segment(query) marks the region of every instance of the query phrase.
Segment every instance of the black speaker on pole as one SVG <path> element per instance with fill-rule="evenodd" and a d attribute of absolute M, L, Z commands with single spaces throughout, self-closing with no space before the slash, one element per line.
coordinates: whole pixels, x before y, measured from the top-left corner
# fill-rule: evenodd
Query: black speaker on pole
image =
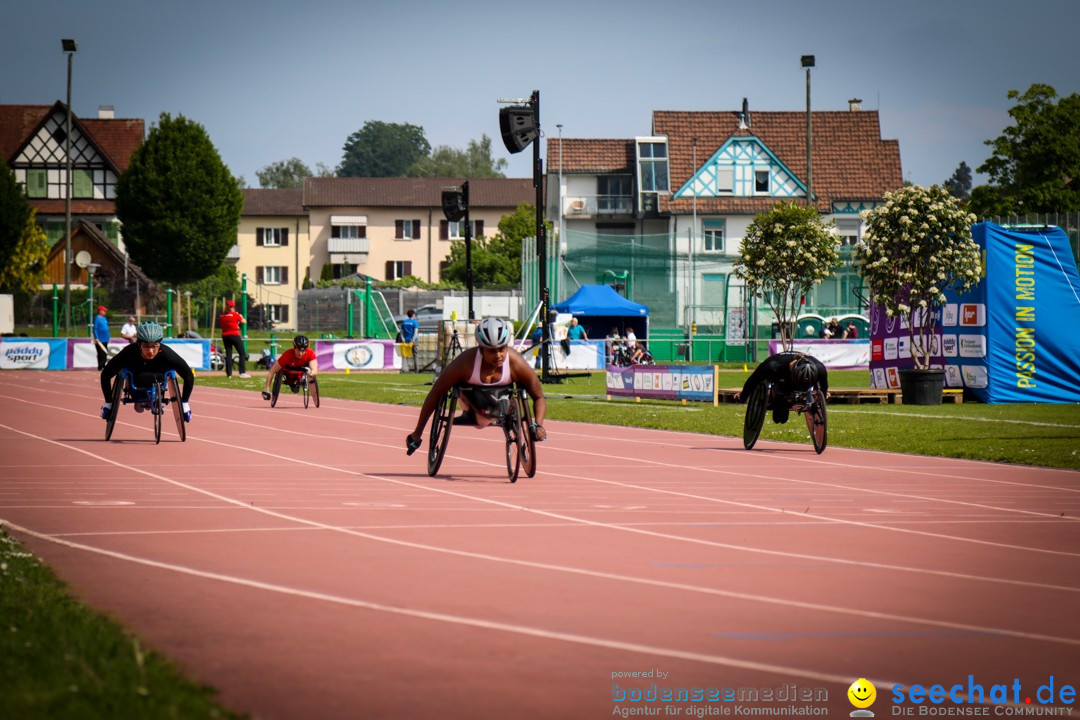
<path fill-rule="evenodd" d="M 504 145 L 510 153 L 519 153 L 538 137 L 537 125 L 533 108 L 529 106 L 510 106 L 500 109 L 500 129 Z"/>
<path fill-rule="evenodd" d="M 465 217 L 467 209 L 463 192 L 456 190 L 446 190 L 442 192 L 442 206 L 445 217 L 451 221 L 458 221 Z"/>

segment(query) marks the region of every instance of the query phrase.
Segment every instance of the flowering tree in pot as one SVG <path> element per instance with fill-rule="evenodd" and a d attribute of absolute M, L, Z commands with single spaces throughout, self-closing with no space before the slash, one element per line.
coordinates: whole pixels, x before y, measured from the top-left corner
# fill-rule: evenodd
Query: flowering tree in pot
<path fill-rule="evenodd" d="M 854 247 L 853 264 L 870 289 L 871 301 L 883 307 L 888 316 L 906 319 L 916 369 L 929 370 L 933 347 L 933 337 L 939 310 L 946 301 L 945 290 L 951 288 L 960 293 L 967 292 L 981 277 L 981 250 L 972 238 L 971 226 L 976 220 L 961 201 L 951 196 L 945 189 L 935 185 L 929 188 L 910 186 L 885 195 L 883 205 L 863 213 L 867 225 L 861 241 Z"/>
<path fill-rule="evenodd" d="M 785 350 L 790 350 L 794 340 L 795 321 L 803 298 L 813 287 L 832 275 L 840 262 L 838 247 L 841 242 L 831 223 L 824 222 L 816 209 L 792 203 L 782 203 L 754 218 L 743 238 L 739 257 L 734 266 L 734 274 L 745 282 L 750 293 L 763 297 L 775 314 Z"/>

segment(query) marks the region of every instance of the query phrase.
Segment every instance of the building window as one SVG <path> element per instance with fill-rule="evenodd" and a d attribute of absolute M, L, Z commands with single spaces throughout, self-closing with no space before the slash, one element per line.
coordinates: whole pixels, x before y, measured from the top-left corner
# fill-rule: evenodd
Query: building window
<path fill-rule="evenodd" d="M 279 285 L 288 283 L 288 266 L 256 266 L 256 280 L 257 284 L 266 285 Z"/>
<path fill-rule="evenodd" d="M 386 275 L 385 280 L 389 281 L 401 279 L 412 274 L 412 261 L 386 261 Z"/>
<path fill-rule="evenodd" d="M 289 322 L 289 305 L 281 304 L 273 304 L 269 305 L 265 305 L 267 320 L 274 324 L 285 324 Z"/>
<path fill-rule="evenodd" d="M 395 220 L 395 239 L 400 239 L 411 240 L 420 238 L 420 220 L 400 220 Z"/>
<path fill-rule="evenodd" d="M 444 221 L 440 221 L 440 240 L 453 240 L 464 239 L 464 221 Z M 475 221 L 470 221 L 472 237 L 477 238 L 482 236 L 484 231 L 484 220 L 477 220 Z"/>
<path fill-rule="evenodd" d="M 26 191 L 29 198 L 43 198 L 47 197 L 47 174 L 45 169 L 28 169 L 26 172 Z"/>
<path fill-rule="evenodd" d="M 632 178 L 628 175 L 610 175 L 608 176 L 598 176 L 597 181 L 597 209 L 598 213 L 617 214 L 631 214 Z"/>
<path fill-rule="evenodd" d="M 755 193 L 769 194 L 770 190 L 770 174 L 769 170 L 755 170 Z"/>
<path fill-rule="evenodd" d="M 714 252 L 721 253 L 725 251 L 725 221 L 722 219 L 707 220 L 703 220 L 703 244 L 705 252 Z"/>
<path fill-rule="evenodd" d="M 643 192 L 665 192 L 669 191 L 668 164 L 666 141 L 649 141 L 641 140 L 638 144 L 640 187 Z"/>
<path fill-rule="evenodd" d="M 288 246 L 288 228 L 257 228 L 256 235 L 256 242 L 257 246 L 268 247 L 279 247 Z"/>
<path fill-rule="evenodd" d="M 717 193 L 732 193 L 734 186 L 734 167 L 731 165 L 718 165 L 716 169 L 717 183 Z"/>
<path fill-rule="evenodd" d="M 332 225 L 331 230 L 331 238 L 350 239 L 355 239 L 366 238 L 366 226 L 351 224 L 349 225 Z"/>
<path fill-rule="evenodd" d="M 858 243 L 861 224 L 860 220 L 836 220 L 836 230 L 841 239 L 842 246 L 852 246 Z"/>
<path fill-rule="evenodd" d="M 358 270 L 358 264 L 340 263 L 336 263 L 332 265 L 332 278 L 336 280 L 345 278 L 356 274 Z"/>

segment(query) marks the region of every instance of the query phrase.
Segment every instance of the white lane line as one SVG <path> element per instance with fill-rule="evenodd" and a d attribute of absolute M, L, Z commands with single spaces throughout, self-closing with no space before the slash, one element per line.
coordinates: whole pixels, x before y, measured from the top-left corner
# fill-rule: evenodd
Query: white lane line
<path fill-rule="evenodd" d="M 63 540 L 12 524 L 10 527 L 21 533 L 66 547 L 158 569 L 295 597 L 430 621 L 446 623 L 555 641 L 641 654 L 777 674 L 826 682 L 845 683 L 850 681 L 850 675 L 825 673 L 802 668 L 750 661 L 727 656 L 715 655 L 549 630 L 521 625 L 397 606 L 284 586 L 152 560 Z M 881 681 L 883 688 L 896 683 Z"/>
<path fill-rule="evenodd" d="M 428 488 L 431 492 L 476 500 L 493 506 L 528 512 L 542 516 L 577 522 L 583 525 L 605 528 L 651 537 L 765 555 L 858 567 L 889 570 L 954 579 L 972 580 L 996 584 L 1058 590 L 1073 593 L 1080 593 L 1080 588 L 1017 580 L 878 563 L 754 548 L 587 520 L 490 499 L 476 498 L 440 488 Z M 170 484 L 217 499 L 227 504 L 312 526 L 405 547 L 474 558 L 568 572 L 579 572 L 573 568 L 531 562 L 411 542 L 348 530 L 263 508 L 146 471 L 138 471 Z M 121 467 L 122 464 L 89 451 L 14 428 L 8 428 L 15 432 L 95 458 L 105 463 Z M 277 457 L 283 461 L 327 469 L 333 467 L 311 462 L 289 458 L 250 448 L 238 448 L 231 444 L 207 440 L 200 440 L 207 443 L 266 456 Z M 396 485 L 424 489 L 421 486 L 395 478 L 384 478 L 355 471 L 338 469 L 341 473 L 383 480 Z"/>

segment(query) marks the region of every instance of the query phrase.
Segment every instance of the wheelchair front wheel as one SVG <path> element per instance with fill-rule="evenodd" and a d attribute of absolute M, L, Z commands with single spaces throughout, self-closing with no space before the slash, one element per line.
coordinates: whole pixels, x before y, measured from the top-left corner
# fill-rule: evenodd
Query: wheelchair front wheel
<path fill-rule="evenodd" d="M 515 398 L 510 406 L 509 411 L 502 424 L 505 438 L 506 463 L 510 482 L 515 483 L 518 478 L 522 463 L 523 455 L 523 441 L 521 419 L 519 406 Z"/>
<path fill-rule="evenodd" d="M 827 414 L 824 394 L 816 388 L 813 392 L 813 403 L 804 414 L 807 425 L 816 453 L 821 454 L 827 447 Z"/>
<path fill-rule="evenodd" d="M 428 474 L 433 477 L 437 474 L 443 460 L 451 431 L 454 412 L 456 408 L 457 396 L 455 390 L 451 390 L 439 400 L 436 410 L 432 417 L 429 442 L 428 465 Z"/>
<path fill-rule="evenodd" d="M 300 379 L 304 408 L 308 410 L 310 399 L 309 377 L 306 374 Z"/>
<path fill-rule="evenodd" d="M 118 414 L 119 408 L 123 401 L 124 380 L 122 375 L 117 375 L 113 384 L 112 399 L 112 403 L 109 415 L 107 421 L 105 436 L 106 441 L 110 440 Z"/>
<path fill-rule="evenodd" d="M 278 371 L 275 375 L 273 380 L 271 396 L 271 408 L 275 407 L 279 396 L 282 381 L 283 371 Z"/>
<path fill-rule="evenodd" d="M 155 380 L 152 391 L 153 395 L 151 403 L 151 412 L 153 416 L 154 426 L 155 444 L 160 444 L 162 417 L 164 410 L 163 405 L 164 391 L 161 383 Z"/>
<path fill-rule="evenodd" d="M 535 476 L 536 470 L 536 443 L 533 433 L 532 426 L 533 418 L 530 407 L 528 394 L 522 391 L 517 395 L 517 400 L 520 410 L 519 414 L 520 420 L 521 454 L 523 468 L 527 477 L 531 478 Z"/>
<path fill-rule="evenodd" d="M 755 387 L 747 401 L 747 406 L 744 421 L 744 430 L 743 434 L 744 448 L 748 450 L 752 449 L 756 443 L 763 425 L 767 409 L 769 389 L 769 383 L 760 383 Z"/>
<path fill-rule="evenodd" d="M 167 402 L 172 406 L 174 419 L 181 442 L 186 442 L 186 423 L 185 423 L 181 397 L 175 375 L 169 374 L 166 379 L 166 389 L 168 393 L 168 398 Z"/>

